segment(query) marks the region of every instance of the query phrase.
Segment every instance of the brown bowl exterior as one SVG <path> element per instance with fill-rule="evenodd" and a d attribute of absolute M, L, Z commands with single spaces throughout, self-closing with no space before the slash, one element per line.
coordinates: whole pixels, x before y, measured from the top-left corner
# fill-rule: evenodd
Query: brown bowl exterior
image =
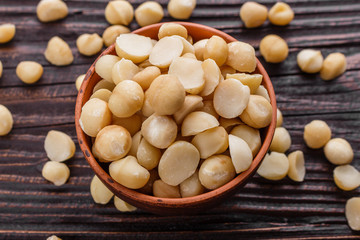
<path fill-rule="evenodd" d="M 263 143 L 258 153 L 254 159 L 249 169 L 239 174 L 230 182 L 219 188 L 194 197 L 182 198 L 160 198 L 143 194 L 125 187 L 114 181 L 104 169 L 99 164 L 92 154 L 91 149 L 91 139 L 81 129 L 79 122 L 82 106 L 87 102 L 91 95 L 93 88 L 100 78 L 95 72 L 95 63 L 101 56 L 109 54 L 116 55 L 115 46 L 112 45 L 104 51 L 91 66 L 86 75 L 77 97 L 75 111 L 75 125 L 80 147 L 83 152 L 86 159 L 95 173 L 108 188 L 117 196 L 127 202 L 139 208 L 156 214 L 165 215 L 175 215 L 194 214 L 207 209 L 219 203 L 226 198 L 232 195 L 240 189 L 256 171 L 268 150 L 273 137 L 276 125 L 276 115 L 277 109 L 274 89 L 267 73 L 259 61 L 257 59 L 257 67 L 254 73 L 259 73 L 263 75 L 263 85 L 268 91 L 270 98 L 273 112 L 271 124 L 266 128 L 262 130 L 262 137 Z M 206 26 L 198 24 L 185 22 L 177 22 L 187 28 L 188 32 L 193 38 L 195 42 L 202 39 L 209 38 L 214 35 L 218 35 L 228 42 L 237 41 L 236 39 L 216 29 Z M 147 26 L 132 32 L 143 35 L 157 40 L 157 33 L 162 23 Z"/>

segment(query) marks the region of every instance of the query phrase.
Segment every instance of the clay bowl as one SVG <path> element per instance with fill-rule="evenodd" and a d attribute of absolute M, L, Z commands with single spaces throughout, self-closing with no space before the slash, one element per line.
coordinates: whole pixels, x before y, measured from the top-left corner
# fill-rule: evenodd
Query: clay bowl
<path fill-rule="evenodd" d="M 271 125 L 261 131 L 261 135 L 263 144 L 257 155 L 254 159 L 249 169 L 236 176 L 232 181 L 219 188 L 194 197 L 182 198 L 160 198 L 140 193 L 134 190 L 129 189 L 115 182 L 109 175 L 107 165 L 101 164 L 94 158 L 91 151 L 92 141 L 82 130 L 79 124 L 79 120 L 82 106 L 86 103 L 91 95 L 94 86 L 101 78 L 96 74 L 94 69 L 95 63 L 89 69 L 77 97 L 75 112 L 75 124 L 79 143 L 86 159 L 95 173 L 108 188 L 116 195 L 125 201 L 143 210 L 157 214 L 164 215 L 194 214 L 218 204 L 228 197 L 239 191 L 253 175 L 256 171 L 269 148 L 274 132 L 276 125 L 276 101 L 273 86 L 267 73 L 259 61 L 257 59 L 257 67 L 255 72 L 263 75 L 263 85 L 268 91 L 271 101 L 273 112 L 273 116 Z M 236 39 L 216 29 L 199 24 L 183 22 L 178 22 L 187 28 L 188 32 L 193 38 L 194 42 L 216 35 L 220 36 L 228 42 L 236 41 Z M 159 23 L 141 28 L 133 32 L 135 33 L 157 39 L 158 30 L 163 23 Z M 116 55 L 114 44 L 103 52 L 99 57 L 108 54 Z"/>

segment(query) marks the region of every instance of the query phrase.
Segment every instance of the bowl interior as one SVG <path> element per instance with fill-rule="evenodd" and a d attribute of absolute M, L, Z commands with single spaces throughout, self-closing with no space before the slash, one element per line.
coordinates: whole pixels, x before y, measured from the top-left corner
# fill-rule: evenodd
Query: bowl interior
<path fill-rule="evenodd" d="M 261 130 L 262 145 L 258 153 L 255 157 L 249 169 L 239 174 L 230 182 L 219 188 L 194 197 L 182 198 L 160 198 L 143 194 L 125 187 L 114 181 L 107 172 L 107 165 L 101 164 L 95 159 L 91 152 L 91 139 L 82 130 L 79 124 L 79 120 L 82 106 L 87 102 L 91 95 L 95 84 L 102 79 L 95 73 L 95 63 L 101 56 L 109 54 L 116 55 L 114 44 L 103 52 L 91 66 L 86 75 L 77 97 L 75 112 L 75 123 L 79 144 L 83 152 L 86 159 L 95 173 L 110 190 L 116 195 L 125 201 L 137 207 L 150 212 L 164 215 L 183 214 L 193 214 L 197 212 L 208 208 L 218 203 L 223 199 L 235 193 L 240 187 L 244 185 L 247 181 L 256 171 L 269 148 L 274 132 L 276 125 L 276 101 L 273 86 L 267 73 L 259 61 L 257 59 L 257 66 L 255 72 L 263 75 L 263 80 L 262 84 L 267 90 L 269 94 L 273 112 L 272 121 L 270 125 L 266 128 Z M 194 42 L 216 35 L 220 36 L 227 42 L 238 41 L 225 33 L 210 27 L 194 23 L 178 22 L 187 28 L 188 32 L 193 38 Z M 163 23 L 159 23 L 141 28 L 133 32 L 142 35 L 157 39 L 157 34 L 160 27 Z"/>

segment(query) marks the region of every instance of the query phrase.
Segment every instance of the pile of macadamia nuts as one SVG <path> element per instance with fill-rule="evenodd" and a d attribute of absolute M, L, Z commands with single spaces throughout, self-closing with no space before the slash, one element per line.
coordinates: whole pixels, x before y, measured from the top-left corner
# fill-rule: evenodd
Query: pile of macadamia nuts
<path fill-rule="evenodd" d="M 79 121 L 81 127 L 86 134 L 93 138 L 92 153 L 99 161 L 109 163 L 108 169 L 111 177 L 117 182 L 128 188 L 159 197 L 175 198 L 195 196 L 217 188 L 232 180 L 236 175 L 248 169 L 261 146 L 260 129 L 267 127 L 272 119 L 272 109 L 266 89 L 261 85 L 263 76 L 255 73 L 256 64 L 255 49 L 247 43 L 237 41 L 229 43 L 215 35 L 208 39 L 204 39 L 193 44 L 185 26 L 174 23 L 165 23 L 160 27 L 157 40 L 131 33 L 121 34 L 116 40 L 116 55 L 103 55 L 95 64 L 95 71 L 103 79 L 95 86 L 93 94 L 83 107 Z M 93 197 L 97 195 L 96 191 L 92 191 Z M 110 192 L 106 200 L 111 200 Z"/>

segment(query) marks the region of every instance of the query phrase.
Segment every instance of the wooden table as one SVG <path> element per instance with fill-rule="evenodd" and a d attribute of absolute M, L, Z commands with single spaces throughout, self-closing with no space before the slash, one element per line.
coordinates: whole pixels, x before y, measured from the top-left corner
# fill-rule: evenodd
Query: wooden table
<path fill-rule="evenodd" d="M 43 147 L 44 138 L 48 131 L 53 129 L 67 132 L 77 143 L 74 125 L 74 109 L 77 92 L 74 83 L 77 76 L 86 72 L 95 57 L 80 56 L 75 45 L 76 37 L 83 33 L 101 33 L 108 25 L 103 15 L 107 0 L 66 0 L 70 12 L 66 19 L 53 23 L 42 24 L 38 21 L 35 13 L 38 0 L 0 0 L 0 23 L 9 22 L 16 24 L 17 29 L 15 40 L 0 46 L 0 58 L 4 66 L 3 76 L 0 80 L 0 103 L 10 108 L 14 118 L 14 128 L 8 136 L 0 137 L 0 239 L 44 239 L 53 233 L 64 239 L 184 239 L 241 239 L 270 238 L 327 239 L 360 238 L 359 234 L 349 229 L 344 214 L 344 209 L 347 198 L 360 195 L 359 189 L 349 192 L 340 191 L 333 182 L 332 173 L 334 167 L 325 158 L 322 150 L 312 150 L 306 147 L 302 137 L 304 125 L 314 119 L 323 119 L 330 125 L 334 137 L 345 137 L 351 144 L 355 153 L 354 166 L 360 170 L 360 0 L 337 1 L 327 0 L 287 0 L 297 15 L 288 27 L 277 27 L 267 23 L 256 29 L 245 29 L 237 14 L 244 0 L 199 0 L 190 21 L 215 27 L 243 41 L 251 43 L 257 50 L 260 40 L 267 34 L 278 34 L 288 41 L 290 49 L 289 56 L 285 62 L 278 64 L 268 64 L 260 57 L 272 80 L 277 96 L 278 105 L 284 115 L 284 125 L 290 132 L 293 141 L 290 151 L 301 150 L 305 153 L 307 174 L 304 183 L 296 183 L 286 179 L 276 182 L 267 181 L 256 175 L 242 190 L 219 206 L 197 216 L 163 217 L 150 214 L 139 210 L 132 213 L 119 213 L 111 203 L 104 206 L 94 204 L 89 192 L 89 184 L 93 175 L 78 146 L 75 157 L 67 162 L 72 174 L 67 184 L 60 187 L 52 185 L 41 177 L 42 166 L 48 160 Z M 300 49 L 311 48 L 320 50 L 324 56 L 339 51 L 347 56 L 348 66 L 345 74 L 330 82 L 322 81 L 318 74 L 310 75 L 301 72 L 296 63 L 296 55 Z M 48 40 L 55 35 L 59 35 L 70 44 L 75 58 L 74 63 L 66 67 L 56 67 L 49 64 L 43 55 Z M 25 85 L 15 75 L 16 64 L 24 60 L 36 60 L 44 66 L 44 74 L 40 81 L 33 85 Z M 269 8 L 274 4 L 275 0 L 261 0 Z M 135 8 L 143 1 L 131 0 Z M 135 21 L 130 26 L 133 31 L 138 27 Z M 165 21 L 173 21 L 166 12 Z M 161 0 L 162 7 L 166 7 L 167 1 Z"/>

